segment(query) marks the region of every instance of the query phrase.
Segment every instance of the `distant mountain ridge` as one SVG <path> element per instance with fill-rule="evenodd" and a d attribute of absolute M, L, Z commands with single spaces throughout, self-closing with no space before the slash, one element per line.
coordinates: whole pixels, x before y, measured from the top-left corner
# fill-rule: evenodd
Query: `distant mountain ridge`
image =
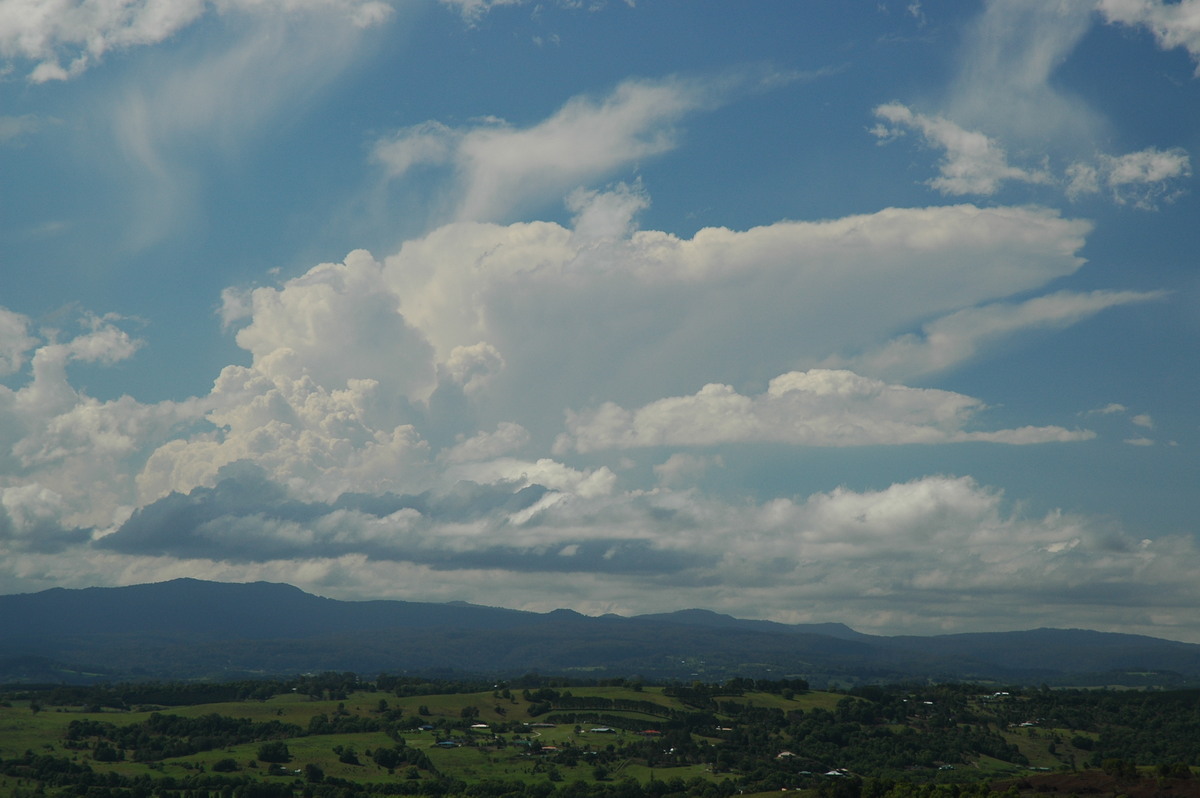
<path fill-rule="evenodd" d="M 599 678 L 609 676 L 718 681 L 739 675 L 760 678 L 803 677 L 816 686 L 919 679 L 1066 684 L 1200 684 L 1200 646 L 1150 637 L 1079 630 L 1045 629 L 1017 632 L 888 637 L 862 634 L 840 623 L 792 624 L 743 619 L 699 609 L 625 617 L 613 615 L 592 618 L 567 609 L 540 613 L 469 604 L 396 601 L 342 601 L 315 596 L 289 585 L 263 582 L 238 584 L 179 579 L 161 583 L 113 588 L 53 589 L 37 593 L 0 596 L 0 682 L 223 678 L 332 670 L 367 674 L 446 671 L 503 677 L 529 672 Z"/>

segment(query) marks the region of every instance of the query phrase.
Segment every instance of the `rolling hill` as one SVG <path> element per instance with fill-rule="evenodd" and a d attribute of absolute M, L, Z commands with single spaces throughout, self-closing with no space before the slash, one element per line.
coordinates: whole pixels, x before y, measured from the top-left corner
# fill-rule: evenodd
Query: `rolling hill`
<path fill-rule="evenodd" d="M 628 617 L 609 615 L 594 618 L 568 610 L 538 613 L 468 604 L 395 601 L 340 601 L 311 595 L 289 585 L 267 583 L 233 584 L 180 579 L 162 583 L 113 588 L 53 589 L 37 593 L 0 596 L 0 682 L 226 678 L 335 670 L 363 673 L 439 672 L 507 676 L 533 671 L 581 677 L 640 676 L 644 678 L 719 681 L 738 675 L 759 678 L 802 677 L 817 685 L 919 680 L 1067 684 L 1185 685 L 1200 682 L 1200 646 L 1136 635 L 1058 629 L 931 636 L 873 636 L 836 623 L 790 625 L 693 610 Z"/>

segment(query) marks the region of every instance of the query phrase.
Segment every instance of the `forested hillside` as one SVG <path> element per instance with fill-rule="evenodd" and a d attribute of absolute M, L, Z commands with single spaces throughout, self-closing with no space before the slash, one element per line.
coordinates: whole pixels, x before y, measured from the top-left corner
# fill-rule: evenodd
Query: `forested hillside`
<path fill-rule="evenodd" d="M 507 680 L 529 671 L 566 676 L 623 677 L 635 674 L 659 682 L 675 679 L 714 682 L 745 676 L 764 679 L 803 678 L 818 687 L 926 680 L 1093 686 L 1187 687 L 1200 685 L 1200 645 L 1133 635 L 1066 629 L 910 637 L 861 634 L 838 623 L 795 625 L 737 618 L 697 609 L 628 618 L 614 615 L 590 617 L 566 609 L 540 613 L 465 604 L 392 601 L 341 601 L 315 596 L 283 583 L 230 584 L 181 579 L 157 584 L 74 590 L 54 589 L 32 594 L 0 596 L 0 682 L 85 682 L 155 679 L 224 680 L 349 669 L 359 673 L 442 671 Z"/>

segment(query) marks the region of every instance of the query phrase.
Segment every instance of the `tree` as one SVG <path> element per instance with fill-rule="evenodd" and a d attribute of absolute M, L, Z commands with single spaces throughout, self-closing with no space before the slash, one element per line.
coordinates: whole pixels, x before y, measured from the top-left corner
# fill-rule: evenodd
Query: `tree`
<path fill-rule="evenodd" d="M 291 756 L 286 744 L 281 741 L 272 741 L 264 743 L 259 747 L 257 757 L 259 761 L 270 763 L 285 763 L 291 760 Z"/>
<path fill-rule="evenodd" d="M 395 748 L 390 748 L 380 747 L 371 752 L 371 757 L 378 766 L 391 771 L 399 765 L 403 760 L 402 754 Z"/>
<path fill-rule="evenodd" d="M 99 742 L 95 747 L 93 754 L 93 760 L 100 762 L 113 762 L 123 760 L 124 758 L 123 752 L 115 748 L 110 744 L 106 742 Z"/>

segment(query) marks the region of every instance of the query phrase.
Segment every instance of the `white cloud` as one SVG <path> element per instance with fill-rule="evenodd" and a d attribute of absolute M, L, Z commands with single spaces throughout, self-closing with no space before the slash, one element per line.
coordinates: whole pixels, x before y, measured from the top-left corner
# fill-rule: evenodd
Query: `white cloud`
<path fill-rule="evenodd" d="M 1068 93 L 1054 77 L 1054 73 L 1076 48 L 1094 22 L 1092 5 L 1072 0 L 988 0 L 982 12 L 966 30 L 958 54 L 958 71 L 944 106 L 942 114 L 966 128 L 984 131 L 1014 148 L 1035 153 L 1054 153 L 1064 146 L 1070 152 L 1081 148 L 1093 152 L 1106 132 L 1106 121 L 1084 101 Z"/>
<path fill-rule="evenodd" d="M 166 440 L 180 425 L 198 417 L 197 407 L 191 402 L 144 405 L 127 396 L 102 402 L 76 389 L 70 382 L 70 368 L 75 363 L 112 364 L 131 357 L 142 344 L 118 326 L 121 318 L 84 315 L 78 319 L 79 330 L 71 336 L 65 328 L 31 335 L 23 318 L 4 310 L 0 319 L 16 323 L 6 338 L 13 374 L 24 377 L 24 352 L 31 352 L 28 378 L 17 388 L 0 387 L 0 491 L 5 491 L 7 512 L 28 547 L 46 547 L 73 538 L 93 527 L 107 527 L 124 519 L 134 501 L 133 478 L 148 445 Z M 14 508 L 35 506 L 36 512 Z M 19 520 L 37 517 L 36 523 Z"/>
<path fill-rule="evenodd" d="M 192 540 L 258 548 L 256 558 L 218 561 L 201 551 L 183 559 L 116 549 L 75 547 L 50 558 L 25 550 L 0 559 L 0 573 L 78 584 L 151 581 L 181 575 L 234 580 L 274 579 L 343 598 L 390 597 L 504 603 L 541 612 L 567 605 L 585 612 L 652 612 L 700 606 L 744 617 L 764 617 L 786 622 L 842 620 L 863 631 L 928 633 L 1070 625 L 1144 632 L 1149 614 L 1165 629 L 1175 625 L 1186 632 L 1198 594 L 1192 571 L 1198 553 L 1191 539 L 1142 540 L 1095 520 L 1055 511 L 1034 517 L 1013 506 L 1000 492 L 964 477 L 929 476 L 872 490 L 835 489 L 796 499 L 724 503 L 691 491 L 626 492 L 582 490 L 589 477 L 556 464 L 512 463 L 533 479 L 561 477 L 561 488 L 530 497 L 519 511 L 501 503 L 481 516 L 453 521 L 407 508 L 385 516 L 332 507 L 309 517 L 254 517 L 248 509 L 196 527 Z M 162 530 L 161 544 L 180 540 Z"/>
<path fill-rule="evenodd" d="M 923 325 L 921 334 L 908 334 L 892 340 L 880 347 L 855 358 L 830 358 L 825 365 L 845 366 L 869 375 L 901 379 L 942 371 L 964 363 L 998 342 L 1025 331 L 1063 328 L 1082 321 L 1103 310 L 1128 304 L 1159 300 L 1166 292 L 1095 291 L 1084 294 L 1059 292 L 1016 303 L 997 303 L 961 310 Z"/>
<path fill-rule="evenodd" d="M 260 287 L 245 295 L 226 295 L 237 307 L 235 316 L 250 312 L 250 322 L 236 333 L 237 344 L 252 354 L 251 367 L 227 366 L 204 401 L 213 430 L 162 445 L 149 457 L 137 480 L 142 503 L 174 491 L 186 492 L 197 486 L 213 486 L 222 467 L 243 460 L 265 468 L 270 478 L 297 491 L 330 498 L 351 489 L 390 490 L 426 485 L 429 449 L 412 423 L 418 416 L 412 405 L 426 400 L 434 385 L 434 364 L 428 343 L 398 312 L 399 300 L 382 281 L 381 267 L 367 252 L 355 251 L 341 263 L 321 264 L 277 287 Z M 463 380 L 480 379 L 464 366 Z"/>
<path fill-rule="evenodd" d="M 29 335 L 29 319 L 23 315 L 0 307 L 0 376 L 6 376 L 19 370 L 25 361 L 26 353 L 36 345 L 36 340 Z"/>
<path fill-rule="evenodd" d="M 1118 156 L 1104 152 L 1103 142 L 1113 139 L 1108 123 L 1083 100 L 1067 93 L 1051 78 L 1080 42 L 1095 19 L 1090 3 L 1035 0 L 990 1 L 968 30 L 962 47 L 957 75 L 937 113 L 918 113 L 898 101 L 876 107 L 875 113 L 882 121 L 870 131 L 884 143 L 911 130 L 918 131 L 927 145 L 944 152 L 938 165 L 939 176 L 926 182 L 934 189 L 949 195 L 994 195 L 1010 182 L 1061 187 L 1072 200 L 1106 191 L 1115 202 L 1153 210 L 1159 201 L 1172 201 L 1182 192 L 1175 183 L 1191 175 L 1190 158 L 1183 149 L 1151 147 Z M 1168 7 L 1132 0 L 1101 0 L 1100 6 L 1108 20 L 1153 26 L 1151 18 L 1180 33 L 1193 18 L 1185 3 Z"/>
<path fill-rule="evenodd" d="M 617 169 L 672 149 L 676 142 L 674 125 L 689 113 L 714 103 L 715 89 L 681 80 L 656 81 L 625 81 L 604 98 L 574 97 L 548 119 L 524 129 L 493 118 L 468 129 L 453 129 L 433 121 L 402 130 L 375 145 L 373 157 L 384 165 L 390 177 L 400 177 L 421 164 L 451 164 L 459 182 L 454 214 L 458 220 L 495 221 L 513 218 L 526 204 L 557 200 L 576 187 L 607 176 Z"/>
<path fill-rule="evenodd" d="M 713 381 L 731 385 L 761 384 L 786 371 L 818 364 L 832 352 L 868 348 L 921 320 L 1036 288 L 1079 267 L 1076 251 L 1091 226 L 1039 208 L 980 208 L 969 205 L 886 211 L 819 222 L 783 222 L 743 231 L 707 227 L 688 240 L 653 230 L 594 237 L 629 225 L 621 212 L 637 202 L 620 192 L 617 201 L 605 205 L 600 194 L 590 200 L 605 223 L 585 225 L 592 237 L 549 223 L 490 225 L 461 223 L 445 226 L 406 244 L 384 263 L 384 277 L 408 323 L 428 339 L 440 364 L 457 348 L 487 343 L 504 360 L 504 368 L 490 373 L 486 401 L 476 405 L 485 426 L 513 420 L 545 439 L 564 409 L 610 400 L 628 406 L 692 392 Z M 580 209 L 578 219 L 598 218 Z"/>
<path fill-rule="evenodd" d="M 211 3 L 201 0 L 167 0 L 102 2 L 98 0 L 58 0 L 48 3 L 35 0 L 9 0 L 0 10 L 0 58 L 27 60 L 36 63 L 28 78 L 35 83 L 73 78 L 92 67 L 110 52 L 161 43 L 189 26 L 213 9 L 220 13 L 247 12 L 258 14 L 293 14 L 312 11 L 331 12 L 344 16 L 360 26 L 376 24 L 390 15 L 390 6 L 376 0 L 221 0 Z"/>
<path fill-rule="evenodd" d="M 1160 47 L 1167 49 L 1184 47 L 1195 61 L 1200 62 L 1200 2 L 1196 0 L 1181 0 L 1169 3 L 1158 0 L 1098 0 L 1097 6 L 1108 22 L 1144 27 L 1153 33 Z M 1200 75 L 1200 65 L 1196 72 Z"/>
<path fill-rule="evenodd" d="M 655 406 L 665 396 L 697 403 L 697 387 L 713 382 L 750 387 L 836 352 L 868 346 L 923 318 L 1039 287 L 1080 267 L 1077 252 L 1090 226 L 1043 209 L 955 207 L 901 209 L 819 222 L 783 222 L 746 231 L 706 228 L 689 239 L 635 228 L 632 219 L 647 201 L 640 187 L 618 186 L 606 192 L 579 191 L 571 200 L 577 230 L 553 224 L 452 224 L 410 242 L 382 264 L 361 250 L 273 286 L 224 293 L 221 317 L 251 361 L 223 369 L 208 394 L 182 403 L 142 404 L 128 397 L 102 403 L 73 388 L 68 375 L 71 363 L 111 364 L 134 355 L 139 345 L 113 317 L 86 316 L 78 334 L 35 335 L 20 314 L 6 314 L 3 343 L 10 372 L 30 374 L 24 387 L 0 390 L 0 488 L 34 485 L 56 497 L 59 527 L 107 536 L 137 509 L 170 494 L 214 488 L 228 468 L 249 463 L 293 496 L 330 502 L 345 492 L 420 492 L 464 481 L 541 485 L 576 502 L 615 494 L 618 477 L 606 468 L 580 470 L 541 457 L 562 427 L 563 410 L 612 402 L 628 407 Z M 1077 435 L 1040 429 L 969 432 L 962 422 L 982 406 L 978 400 L 944 392 L 918 400 L 901 386 L 883 387 L 884 400 L 856 397 L 877 441 L 969 438 L 1020 441 Z M 758 411 L 780 412 L 801 393 L 778 378 L 766 395 L 727 398 L 751 404 L 744 422 L 754 431 Z M 662 485 L 681 484 L 687 463 L 677 458 L 657 470 Z M 884 406 L 905 409 L 906 396 L 914 402 L 889 434 Z"/>
<path fill-rule="evenodd" d="M 476 23 L 484 16 L 494 8 L 498 7 L 520 5 L 527 0 L 438 0 L 444 5 L 454 9 L 469 23 Z"/>
<path fill-rule="evenodd" d="M 720 468 L 724 466 L 724 459 L 718 455 L 702 455 L 684 452 L 678 452 L 673 454 L 664 462 L 653 467 L 654 473 L 658 479 L 660 485 L 671 488 L 677 488 L 691 483 L 701 477 L 714 468 Z"/>
<path fill-rule="evenodd" d="M 1146 414 L 1139 414 L 1131 417 L 1131 422 L 1136 425 L 1148 429 L 1154 429 L 1154 422 L 1150 415 Z"/>
<path fill-rule="evenodd" d="M 467 23 L 474 25 L 494 9 L 509 6 L 518 6 L 527 4 L 530 0 L 438 0 L 441 4 L 455 10 Z M 568 9 L 585 9 L 593 11 L 601 9 L 606 5 L 606 0 L 556 0 L 556 4 L 560 7 Z M 634 5 L 635 0 L 624 0 L 629 7 Z"/>
<path fill-rule="evenodd" d="M 413 400 L 424 399 L 433 388 L 434 376 L 431 350 L 422 335 L 410 326 L 399 312 L 400 298 L 384 283 L 381 265 L 363 250 L 351 252 L 342 263 L 321 264 L 278 287 L 261 287 L 250 292 L 251 322 L 236 333 L 237 344 L 252 354 L 256 366 L 268 358 L 278 360 L 283 353 L 319 385 L 339 389 L 353 379 L 374 379 L 384 395 L 396 395 Z"/>
<path fill-rule="evenodd" d="M 940 176 L 926 181 L 932 188 L 949 195 L 977 194 L 987 196 L 997 193 L 1007 181 L 1062 186 L 1071 200 L 1108 190 L 1114 202 L 1152 211 L 1158 201 L 1173 201 L 1181 192 L 1175 181 L 1191 176 L 1190 156 L 1181 148 L 1162 150 L 1153 147 L 1119 156 L 1100 154 L 1092 160 L 1076 160 L 1065 169 L 1061 177 L 1052 173 L 1046 164 L 1033 169 L 1009 165 L 1007 154 L 997 141 L 978 131 L 965 130 L 945 117 L 919 114 L 898 102 L 876 107 L 874 114 L 889 124 L 878 124 L 870 130 L 883 143 L 896 139 L 909 129 L 919 131 L 926 143 L 945 152 L 938 165 Z"/>
<path fill-rule="evenodd" d="M 1157 200 L 1171 201 L 1179 195 L 1180 190 L 1170 185 L 1171 181 L 1191 176 L 1190 156 L 1179 147 L 1166 151 L 1149 148 L 1144 150 L 1117 157 L 1105 156 L 1101 159 L 1105 183 L 1111 189 L 1114 200 L 1122 204 L 1129 203 L 1142 208 L 1153 209 Z"/>
<path fill-rule="evenodd" d="M 36 132 L 43 127 L 44 121 L 38 116 L 31 114 L 26 114 L 19 116 L 0 116 L 0 145 L 13 144 L 20 141 L 22 137 Z"/>
<path fill-rule="evenodd" d="M 693 396 L 665 398 L 631 412 L 609 402 L 592 411 L 567 413 L 567 433 L 556 443 L 556 450 L 587 452 L 604 449 L 658 446 L 708 446 L 730 443 L 765 442 L 827 447 L 982 441 L 1020 444 L 1089 439 L 1092 432 L 1051 427 L 975 432 L 964 429 L 984 407 L 979 400 L 952 392 L 888 384 L 843 370 L 816 369 L 782 375 L 772 380 L 766 393 L 752 397 L 739 394 L 728 385 L 710 384 Z"/>
<path fill-rule="evenodd" d="M 441 456 L 446 463 L 457 463 L 493 460 L 512 454 L 530 444 L 529 432 L 519 425 L 509 422 L 501 422 L 493 432 L 481 432 L 443 452 Z"/>
<path fill-rule="evenodd" d="M 1163 151 L 1152 147 L 1144 150 L 1119 156 L 1100 155 L 1096 163 L 1075 162 L 1067 170 L 1067 196 L 1073 199 L 1107 190 L 1117 204 L 1130 204 L 1143 209 L 1154 209 L 1159 201 L 1171 202 L 1183 192 L 1173 183 L 1191 175 L 1190 155 L 1180 148 Z"/>
<path fill-rule="evenodd" d="M 1127 444 L 1140 447 L 1146 447 L 1155 445 L 1155 440 L 1143 436 L 1141 437 L 1127 439 L 1123 442 Z"/>
<path fill-rule="evenodd" d="M 890 103 L 874 108 L 874 114 L 895 127 L 876 126 L 871 132 L 882 140 L 893 138 L 900 134 L 904 128 L 918 130 L 928 144 L 945 151 L 939 166 L 940 177 L 929 180 L 929 185 L 944 194 L 957 195 L 972 194 L 991 195 L 997 192 L 1006 181 L 1014 180 L 1027 183 L 1049 183 L 1053 178 L 1043 169 L 1024 169 L 1009 165 L 1006 152 L 996 141 L 977 131 L 967 130 L 943 117 L 932 117 L 918 113 L 899 103 Z"/>

